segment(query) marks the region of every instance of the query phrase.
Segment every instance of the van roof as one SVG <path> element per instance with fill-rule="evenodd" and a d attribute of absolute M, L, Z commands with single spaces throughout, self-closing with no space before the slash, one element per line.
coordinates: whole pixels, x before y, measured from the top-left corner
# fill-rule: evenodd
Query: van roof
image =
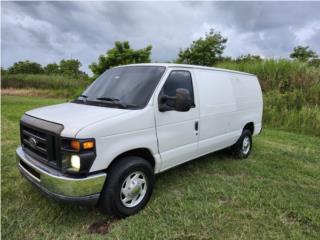
<path fill-rule="evenodd" d="M 182 68 L 188 68 L 199 69 L 203 69 L 217 71 L 228 72 L 238 74 L 248 75 L 252 76 L 256 76 L 256 75 L 244 72 L 237 71 L 220 68 L 203 66 L 195 65 L 182 64 L 170 63 L 138 63 L 140 64 L 135 64 L 121 65 L 124 66 L 161 66 L 169 68 L 179 67 Z M 119 67 L 121 67 L 120 65 Z"/>

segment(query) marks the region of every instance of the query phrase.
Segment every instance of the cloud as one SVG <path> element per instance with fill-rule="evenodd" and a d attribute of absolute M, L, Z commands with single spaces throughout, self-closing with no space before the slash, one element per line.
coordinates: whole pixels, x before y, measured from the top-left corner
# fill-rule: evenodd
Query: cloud
<path fill-rule="evenodd" d="M 14 62 L 27 59 L 45 64 L 58 61 L 64 58 L 78 58 L 83 64 L 83 70 L 89 72 L 88 65 L 97 60 L 99 55 L 110 49 L 117 40 L 129 40 L 133 48 L 142 48 L 149 44 L 153 45 L 152 61 L 169 61 L 175 59 L 180 48 L 185 48 L 194 40 L 202 36 L 211 28 L 221 32 L 228 40 L 225 55 L 236 57 L 246 53 L 257 54 L 269 57 L 287 57 L 295 45 L 308 45 L 320 54 L 320 21 L 318 12 L 320 11 L 320 2 L 2 2 L 2 22 L 1 26 L 2 40 L 2 66 L 7 67 Z"/>

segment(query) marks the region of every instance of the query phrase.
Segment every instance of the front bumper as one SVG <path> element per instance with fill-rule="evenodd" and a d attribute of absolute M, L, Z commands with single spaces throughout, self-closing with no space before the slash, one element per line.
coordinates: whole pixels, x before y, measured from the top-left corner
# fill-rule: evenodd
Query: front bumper
<path fill-rule="evenodd" d="M 86 177 L 73 177 L 65 176 L 60 172 L 49 167 L 37 161 L 28 155 L 24 152 L 21 146 L 16 149 L 18 167 L 22 175 L 37 187 L 48 196 L 57 200 L 69 202 L 79 202 L 87 204 L 96 204 L 98 200 L 104 184 L 106 177 L 106 173 L 99 173 L 94 175 L 90 175 Z"/>

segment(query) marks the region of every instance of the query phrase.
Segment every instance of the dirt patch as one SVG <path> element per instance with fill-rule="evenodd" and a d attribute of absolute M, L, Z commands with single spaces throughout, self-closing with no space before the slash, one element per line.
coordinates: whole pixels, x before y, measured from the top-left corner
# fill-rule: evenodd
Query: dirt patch
<path fill-rule="evenodd" d="M 41 90 L 33 89 L 21 89 L 9 88 L 5 88 L 1 90 L 1 92 L 3 95 L 16 96 L 38 96 L 42 94 Z"/>
<path fill-rule="evenodd" d="M 110 232 L 112 224 L 116 221 L 113 219 L 108 219 L 110 220 L 105 220 L 97 222 L 94 223 L 89 226 L 88 231 L 91 234 L 97 234 L 104 235 Z"/>
<path fill-rule="evenodd" d="M 224 196 L 220 196 L 218 199 L 219 203 L 222 204 L 228 204 L 230 201 L 230 199 Z"/>

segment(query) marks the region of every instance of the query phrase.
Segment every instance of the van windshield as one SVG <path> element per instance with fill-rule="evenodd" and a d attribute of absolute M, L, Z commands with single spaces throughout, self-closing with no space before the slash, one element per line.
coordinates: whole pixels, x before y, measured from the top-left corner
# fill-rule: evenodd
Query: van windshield
<path fill-rule="evenodd" d="M 110 69 L 106 71 L 91 84 L 75 102 L 79 103 L 111 107 L 122 108 L 140 109 L 145 107 L 165 70 L 165 67 L 157 66 L 127 66 Z"/>

